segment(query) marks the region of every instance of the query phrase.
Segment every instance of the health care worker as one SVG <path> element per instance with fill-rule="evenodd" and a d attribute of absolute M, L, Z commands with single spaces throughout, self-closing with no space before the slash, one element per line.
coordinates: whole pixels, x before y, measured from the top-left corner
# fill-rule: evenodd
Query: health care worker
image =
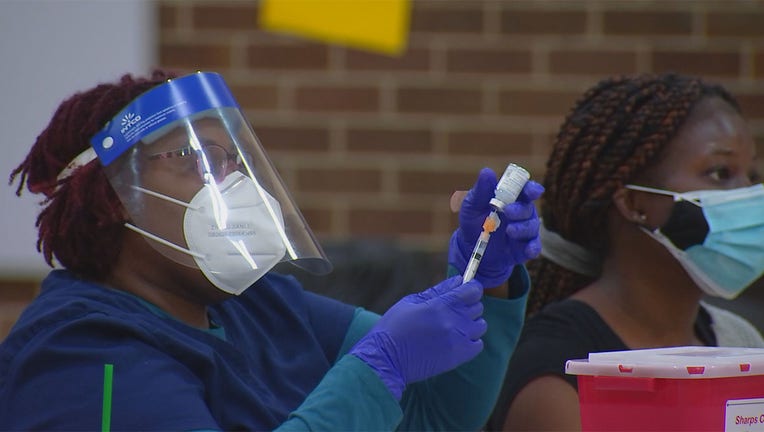
<path fill-rule="evenodd" d="M 0 348 L 0 430 L 309 430 L 478 429 L 489 414 L 523 321 L 528 282 L 522 263 L 539 253 L 538 221 L 533 204 L 544 188 L 531 180 L 517 202 L 504 208 L 501 231 L 493 236 L 474 281 L 464 284 L 458 274 L 420 293 L 404 297 L 382 316 L 304 291 L 294 278 L 268 272 L 277 262 L 288 261 L 311 271 L 326 272 L 330 265 L 220 75 L 200 72 L 178 78 L 159 71 L 147 79 L 124 76 L 119 83 L 99 85 L 64 101 L 26 159 L 12 174 L 33 193 L 44 193 L 46 201 L 37 223 L 40 233 L 38 246 L 52 266 L 54 259 L 63 265 L 44 280 L 40 294 L 26 309 Z M 486 215 L 496 182 L 496 174 L 485 168 L 461 206 L 460 226 L 453 235 L 448 257 L 454 273 L 462 272 Z M 497 287 L 492 296 L 484 296 L 483 287 Z"/>

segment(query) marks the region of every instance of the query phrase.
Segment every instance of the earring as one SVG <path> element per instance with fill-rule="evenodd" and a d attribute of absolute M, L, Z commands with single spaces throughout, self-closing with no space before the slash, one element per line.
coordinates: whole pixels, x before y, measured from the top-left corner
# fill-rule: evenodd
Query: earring
<path fill-rule="evenodd" d="M 637 220 L 642 223 L 644 223 L 647 221 L 647 217 L 646 214 L 642 213 L 637 213 L 636 216 Z"/>

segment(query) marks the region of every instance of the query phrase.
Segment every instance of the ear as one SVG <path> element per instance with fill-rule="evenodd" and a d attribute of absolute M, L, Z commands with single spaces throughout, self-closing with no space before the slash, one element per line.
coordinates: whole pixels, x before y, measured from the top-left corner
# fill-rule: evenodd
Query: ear
<path fill-rule="evenodd" d="M 612 199 L 615 207 L 624 219 L 631 222 L 642 225 L 646 223 L 647 217 L 644 211 L 642 210 L 635 193 L 632 190 L 621 187 L 613 194 Z"/>

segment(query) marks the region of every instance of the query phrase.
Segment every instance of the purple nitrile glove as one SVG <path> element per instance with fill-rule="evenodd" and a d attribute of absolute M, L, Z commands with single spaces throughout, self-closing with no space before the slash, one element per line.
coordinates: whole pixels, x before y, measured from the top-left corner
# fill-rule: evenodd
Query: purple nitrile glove
<path fill-rule="evenodd" d="M 399 401 L 406 385 L 446 372 L 477 356 L 484 346 L 480 337 L 487 331 L 487 324 L 482 317 L 483 305 L 481 301 L 483 288 L 477 280 L 462 284 L 462 276 L 457 276 L 448 279 L 422 292 L 409 295 L 401 299 L 388 310 L 368 333 L 349 351 L 370 366 Z"/>
<path fill-rule="evenodd" d="M 529 179 L 516 201 L 505 206 L 503 213 L 498 211 L 501 222 L 500 226 L 491 236 L 475 276 L 485 287 L 498 287 L 509 278 L 514 266 L 536 257 L 542 251 L 539 236 L 539 228 L 540 222 L 533 202 L 540 197 L 544 190 L 543 186 Z M 483 229 L 483 223 L 492 209 L 489 202 L 493 196 L 497 181 L 495 173 L 490 168 L 483 168 L 480 172 L 476 183 L 463 200 L 459 212 L 459 227 L 452 235 L 449 247 L 448 262 L 463 274 L 479 236 Z"/>

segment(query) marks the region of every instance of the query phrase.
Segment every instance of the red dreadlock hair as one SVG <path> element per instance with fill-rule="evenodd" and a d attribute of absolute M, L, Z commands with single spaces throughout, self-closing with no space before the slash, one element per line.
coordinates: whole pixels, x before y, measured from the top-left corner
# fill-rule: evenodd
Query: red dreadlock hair
<path fill-rule="evenodd" d="M 148 90 L 176 76 L 172 72 L 157 70 L 150 77 L 142 78 L 125 75 L 116 83 L 101 84 L 89 90 L 75 94 L 60 104 L 48 125 L 38 137 L 27 157 L 10 175 L 9 184 L 20 178 L 16 193 L 19 197 L 24 187 L 34 194 L 44 194 L 45 198 L 41 204 L 43 208 L 36 221 L 39 232 L 37 247 L 52 268 L 54 258 L 63 266 L 79 276 L 94 280 L 100 280 L 110 273 L 120 253 L 126 218 L 124 210 L 99 163 L 94 161 L 74 170 L 68 177 L 58 180 L 58 176 L 73 159 L 89 147 L 89 139 L 131 101 Z"/>
<path fill-rule="evenodd" d="M 698 78 L 670 74 L 610 78 L 602 81 L 586 92 L 576 104 L 562 125 L 547 164 L 544 182 L 545 191 L 541 203 L 541 214 L 546 228 L 600 256 L 606 255 L 609 242 L 606 226 L 612 195 L 623 185 L 629 183 L 644 170 L 658 162 L 662 152 L 673 139 L 695 105 L 706 97 L 720 97 L 739 111 L 739 106 L 733 97 L 720 86 L 705 83 Z M 541 256 L 527 265 L 535 287 L 529 295 L 528 316 L 533 314 L 547 304 L 567 297 L 593 282 L 592 278 L 568 270 Z"/>

